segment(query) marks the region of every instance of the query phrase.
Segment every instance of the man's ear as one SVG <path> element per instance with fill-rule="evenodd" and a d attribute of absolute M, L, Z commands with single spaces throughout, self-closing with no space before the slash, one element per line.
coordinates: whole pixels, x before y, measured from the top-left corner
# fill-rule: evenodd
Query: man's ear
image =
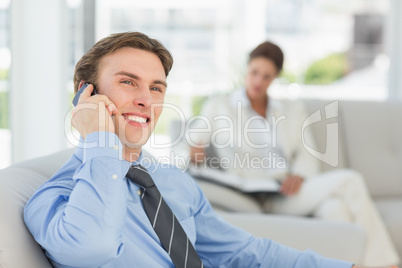
<path fill-rule="evenodd" d="M 87 83 L 86 82 L 82 80 L 81 80 L 79 84 L 78 91 L 83 85 L 83 84 Z"/>

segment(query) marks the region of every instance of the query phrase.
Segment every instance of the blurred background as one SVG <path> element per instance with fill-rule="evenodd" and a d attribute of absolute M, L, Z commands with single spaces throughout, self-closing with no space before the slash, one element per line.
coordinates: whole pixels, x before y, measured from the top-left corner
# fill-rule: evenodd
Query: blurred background
<path fill-rule="evenodd" d="M 169 126 L 171 121 L 183 117 L 188 118 L 199 113 L 203 102 L 209 96 L 232 91 L 243 84 L 248 53 L 257 45 L 266 40 L 275 41 L 285 52 L 284 71 L 271 88 L 271 94 L 280 98 L 313 98 L 337 100 L 344 99 L 379 101 L 402 101 L 402 0 L 205 0 L 201 1 L 165 0 L 0 0 L 0 169 L 14 162 L 50 153 L 73 146 L 77 138 L 70 126 L 69 115 L 73 93 L 72 79 L 75 63 L 98 40 L 112 33 L 128 31 L 139 31 L 159 40 L 172 52 L 175 62 L 172 71 L 168 78 L 168 94 L 165 102 L 172 105 L 166 108 L 147 147 L 162 155 L 169 140 Z"/>

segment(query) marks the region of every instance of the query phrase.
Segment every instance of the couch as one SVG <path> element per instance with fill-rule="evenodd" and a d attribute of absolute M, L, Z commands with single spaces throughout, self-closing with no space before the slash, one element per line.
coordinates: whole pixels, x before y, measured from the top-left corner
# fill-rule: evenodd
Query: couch
<path fill-rule="evenodd" d="M 401 174 L 402 142 L 397 139 L 402 133 L 402 127 L 399 123 L 402 115 L 402 107 L 397 103 L 339 102 L 339 115 L 335 121 L 339 126 L 339 163 L 334 167 L 322 162 L 322 170 L 343 167 L 349 167 L 357 170 L 365 176 L 371 193 L 388 227 L 400 254 L 402 253 L 402 238 L 401 234 L 402 218 L 402 178 Z M 310 248 L 325 256 L 359 263 L 363 258 L 367 237 L 362 229 L 352 224 L 332 222 L 309 218 L 262 214 L 257 203 L 235 191 L 200 181 L 200 185 L 213 205 L 223 217 L 233 224 L 257 236 L 270 238 L 284 244 L 303 250 Z M 55 154 L 17 163 L 0 171 L 0 268 L 18 268 L 22 267 L 41 268 L 51 267 L 42 250 L 25 227 L 22 216 L 25 204 L 34 191 L 58 169 L 74 151 L 68 149 Z M 325 148 L 326 141 L 325 124 L 316 123 L 312 126 L 319 148 Z M 330 102 L 307 100 L 308 113 L 313 113 L 325 108 Z"/>

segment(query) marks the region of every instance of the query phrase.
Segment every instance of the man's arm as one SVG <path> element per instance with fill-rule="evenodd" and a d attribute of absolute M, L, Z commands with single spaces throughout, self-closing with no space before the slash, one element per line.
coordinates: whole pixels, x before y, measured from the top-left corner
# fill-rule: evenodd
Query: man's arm
<path fill-rule="evenodd" d="M 62 264 L 80 267 L 98 267 L 119 255 L 123 247 L 121 236 L 126 216 L 127 188 L 125 176 L 130 164 L 119 159 L 119 144 L 117 136 L 108 132 L 98 132 L 87 135 L 86 145 L 99 143 L 99 136 L 105 135 L 106 139 L 110 141 L 109 134 L 114 136 L 116 144 L 103 148 L 99 147 L 84 149 L 82 162 L 75 154 L 72 159 L 35 193 L 29 201 L 24 212 L 24 218 L 27 226 L 39 244 L 46 250 L 48 257 Z"/>
<path fill-rule="evenodd" d="M 127 188 L 125 177 L 130 164 L 122 160 L 122 146 L 118 138 L 114 133 L 115 129 L 112 116 L 118 113 L 116 106 L 104 95 L 97 95 L 91 96 L 93 85 L 89 85 L 81 94 L 77 105 L 74 109 L 72 115 L 72 124 L 79 132 L 85 143 L 79 145 L 75 156 L 50 180 L 41 187 L 30 200 L 25 209 L 24 217 L 26 224 L 37 241 L 46 251 L 49 257 L 59 263 L 74 266 L 88 266 L 92 267 L 102 265 L 120 253 L 123 246 L 121 239 L 121 235 L 126 215 Z M 76 157 L 78 152 L 81 157 Z"/>

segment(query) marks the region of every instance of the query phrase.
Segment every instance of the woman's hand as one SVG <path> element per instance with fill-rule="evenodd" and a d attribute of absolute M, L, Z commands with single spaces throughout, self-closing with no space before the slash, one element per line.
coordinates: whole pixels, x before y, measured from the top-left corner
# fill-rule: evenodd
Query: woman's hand
<path fill-rule="evenodd" d="M 281 193 L 287 196 L 290 196 L 298 193 L 304 180 L 302 177 L 295 175 L 289 175 L 283 182 L 281 188 Z"/>
<path fill-rule="evenodd" d="M 196 147 L 192 147 L 191 146 L 190 151 L 191 162 L 195 164 L 200 164 L 204 162 L 205 160 L 206 155 L 204 150 L 205 149 Z"/>

